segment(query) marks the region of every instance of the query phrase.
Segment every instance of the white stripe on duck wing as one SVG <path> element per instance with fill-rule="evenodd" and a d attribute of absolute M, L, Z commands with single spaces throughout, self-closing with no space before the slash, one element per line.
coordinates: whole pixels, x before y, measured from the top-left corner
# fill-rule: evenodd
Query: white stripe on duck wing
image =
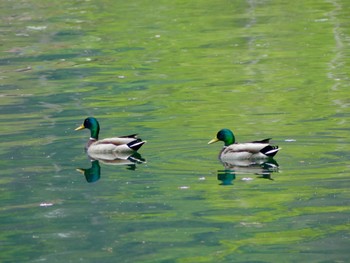
<path fill-rule="evenodd" d="M 219 141 L 223 141 L 225 146 L 221 151 L 219 156 L 222 161 L 233 159 L 262 159 L 272 157 L 277 153 L 279 149 L 278 146 L 272 146 L 268 143 L 270 139 L 265 139 L 260 141 L 256 141 L 247 143 L 235 143 L 235 139 L 234 135 L 231 130 L 227 129 L 223 129 L 218 132 L 216 137 L 207 144 L 210 144 Z"/>

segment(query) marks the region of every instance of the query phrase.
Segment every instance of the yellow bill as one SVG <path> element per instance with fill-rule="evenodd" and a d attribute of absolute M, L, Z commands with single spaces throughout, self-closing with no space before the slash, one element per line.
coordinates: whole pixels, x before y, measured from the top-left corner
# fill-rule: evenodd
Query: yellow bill
<path fill-rule="evenodd" d="M 207 143 L 210 144 L 220 141 L 219 140 L 218 138 L 217 138 L 216 138 L 212 139 L 212 140 Z"/>
<path fill-rule="evenodd" d="M 82 125 L 76 128 L 75 131 L 81 130 L 86 128 L 85 127 L 82 123 Z"/>

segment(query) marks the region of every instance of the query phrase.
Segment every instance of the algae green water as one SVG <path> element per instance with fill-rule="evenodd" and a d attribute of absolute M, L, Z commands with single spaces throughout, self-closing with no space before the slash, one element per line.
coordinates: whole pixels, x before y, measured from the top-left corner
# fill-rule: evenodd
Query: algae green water
<path fill-rule="evenodd" d="M 349 204 L 350 170 L 349 161 L 350 99 L 349 94 L 350 30 L 349 23 L 350 7 L 347 1 L 139 1 L 9 1 L 0 2 L 1 24 L 0 93 L 1 169 L 0 262 L 316 262 L 347 262 L 350 255 L 350 211 Z M 101 122 L 101 138 L 135 133 L 148 142 L 140 150 L 139 162 L 128 165 L 112 165 L 87 159 L 84 146 L 89 136 L 87 131 L 73 131 L 90 114 Z M 276 166 L 272 169 L 264 166 L 224 168 L 217 158 L 222 145 L 206 145 L 220 128 L 232 128 L 239 142 L 272 137 L 275 144 L 283 149 L 275 156 Z"/>

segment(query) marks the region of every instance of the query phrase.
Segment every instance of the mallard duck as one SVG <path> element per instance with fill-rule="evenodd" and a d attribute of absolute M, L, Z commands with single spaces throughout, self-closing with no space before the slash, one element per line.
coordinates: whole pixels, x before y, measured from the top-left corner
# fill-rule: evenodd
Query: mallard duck
<path fill-rule="evenodd" d="M 273 157 L 279 150 L 278 146 L 271 146 L 269 143 L 270 138 L 259 141 L 255 141 L 246 143 L 235 143 L 235 137 L 232 131 L 228 129 L 221 129 L 217 134 L 215 138 L 208 142 L 208 144 L 214 143 L 220 141 L 224 141 L 224 146 L 219 155 L 220 160 L 222 161 L 235 159 L 238 160 L 250 159 L 251 160 L 264 159 Z"/>
<path fill-rule="evenodd" d="M 88 142 L 86 146 L 87 152 L 88 154 L 107 153 L 124 153 L 137 151 L 146 141 L 141 140 L 136 137 L 137 134 L 132 134 L 132 135 L 109 138 L 100 140 L 98 139 L 100 127 L 98 122 L 96 118 L 92 117 L 89 117 L 85 119 L 83 124 L 74 130 L 81 130 L 86 128 L 90 130 L 91 134 Z"/>

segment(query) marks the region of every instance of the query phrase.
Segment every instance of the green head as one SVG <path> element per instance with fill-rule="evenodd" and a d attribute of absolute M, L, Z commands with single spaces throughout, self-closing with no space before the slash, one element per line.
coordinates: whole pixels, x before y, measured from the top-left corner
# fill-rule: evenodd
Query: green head
<path fill-rule="evenodd" d="M 89 117 L 85 119 L 83 124 L 74 130 L 81 130 L 86 128 L 90 130 L 91 134 L 90 137 L 94 139 L 98 140 L 98 138 L 100 127 L 98 122 L 96 118 L 92 117 Z"/>
<path fill-rule="evenodd" d="M 214 143 L 219 141 L 223 141 L 225 146 L 228 146 L 235 143 L 235 137 L 232 131 L 228 129 L 221 129 L 217 134 L 215 138 L 208 142 L 208 144 Z"/>

